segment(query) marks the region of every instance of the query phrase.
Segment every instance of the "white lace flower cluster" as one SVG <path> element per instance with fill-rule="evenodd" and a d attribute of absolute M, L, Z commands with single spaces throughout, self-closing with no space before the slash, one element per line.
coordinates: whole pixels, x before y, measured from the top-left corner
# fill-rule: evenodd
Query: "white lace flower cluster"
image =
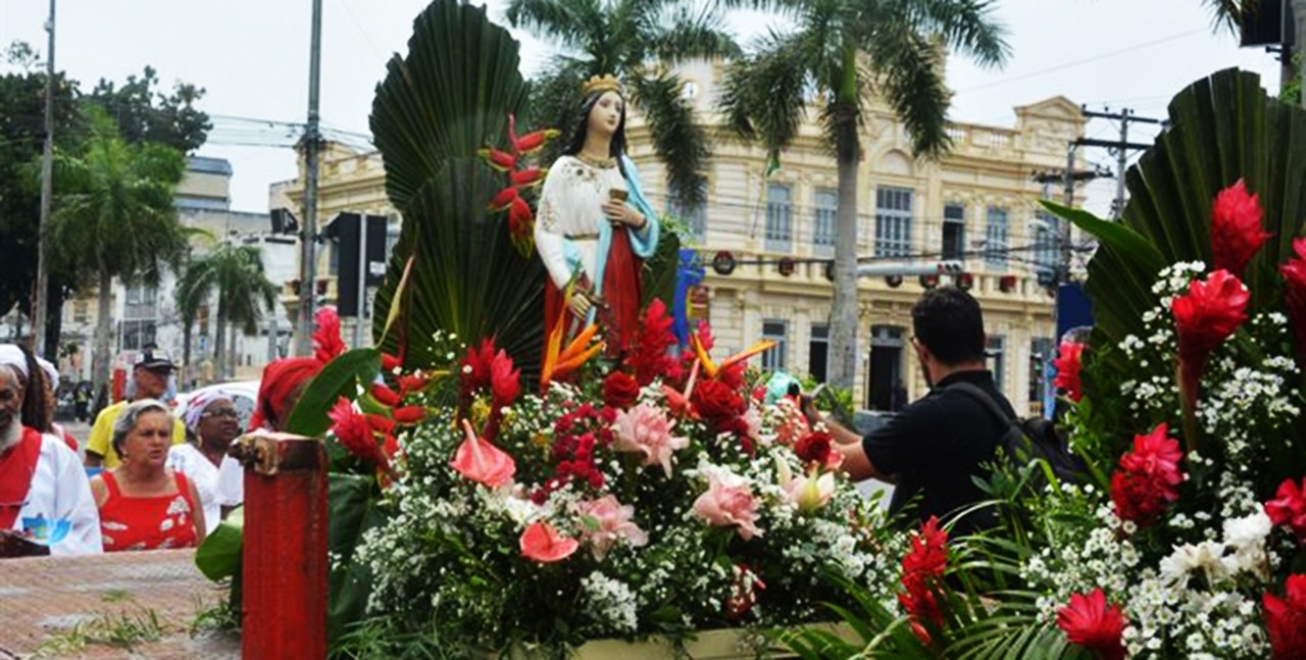
<path fill-rule="evenodd" d="M 638 601 L 634 591 L 624 582 L 610 578 L 599 571 L 595 571 L 581 580 L 583 600 L 582 611 L 594 620 L 599 629 L 619 634 L 636 632 L 638 625 Z"/>
<path fill-rule="evenodd" d="M 1132 657 L 1159 657 L 1167 639 L 1171 641 L 1168 648 L 1181 648 L 1191 657 L 1249 658 L 1265 656 L 1267 642 L 1256 607 L 1256 589 L 1245 589 L 1245 584 L 1258 585 L 1269 579 L 1274 560 L 1265 548 L 1272 526 L 1268 516 L 1256 506 L 1252 514 L 1224 521 L 1222 541 L 1211 540 L 1175 546 L 1170 555 L 1162 559 L 1157 569 L 1146 568 L 1141 574 L 1137 587 L 1128 591 L 1124 608 L 1129 624 L 1125 629 L 1124 640 Z"/>
<path fill-rule="evenodd" d="M 1139 561 L 1139 553 L 1129 538 L 1118 539 L 1115 530 L 1121 527 L 1109 504 L 1101 503 L 1095 512 L 1100 524 L 1091 528 L 1077 527 L 1063 528 L 1070 532 L 1027 560 L 1022 567 L 1022 576 L 1031 586 L 1037 585 L 1042 595 L 1036 600 L 1040 618 L 1049 622 L 1055 620 L 1056 612 L 1068 603 L 1072 593 L 1086 593 L 1099 586 L 1109 594 L 1126 592 Z"/>

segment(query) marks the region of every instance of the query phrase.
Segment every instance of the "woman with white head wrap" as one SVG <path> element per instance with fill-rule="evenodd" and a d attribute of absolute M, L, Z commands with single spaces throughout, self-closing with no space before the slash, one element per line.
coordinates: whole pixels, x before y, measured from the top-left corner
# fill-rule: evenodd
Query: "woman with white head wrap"
<path fill-rule="evenodd" d="M 218 468 L 230 444 L 241 432 L 235 401 L 230 393 L 217 389 L 196 395 L 180 410 L 180 416 L 189 432 L 190 439 L 186 443 L 170 447 L 168 466 L 186 475 L 194 483 L 199 494 L 209 532 L 213 532 L 221 518 L 217 494 Z"/>

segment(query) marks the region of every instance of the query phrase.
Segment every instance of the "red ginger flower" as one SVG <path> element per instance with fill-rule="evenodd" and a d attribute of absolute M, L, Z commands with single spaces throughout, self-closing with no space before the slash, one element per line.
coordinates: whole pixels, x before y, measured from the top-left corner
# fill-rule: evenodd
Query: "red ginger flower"
<path fill-rule="evenodd" d="M 641 386 L 646 386 L 659 377 L 665 380 L 677 380 L 681 375 L 682 370 L 676 360 L 669 352 L 670 347 L 676 344 L 675 335 L 670 331 L 674 321 L 668 314 L 665 304 L 659 299 L 655 298 L 648 306 L 643 314 L 641 326 L 631 352 L 625 360 L 626 366 L 634 371 L 635 378 Z"/>
<path fill-rule="evenodd" d="M 1070 642 L 1081 646 L 1107 660 L 1120 660 L 1126 657 L 1126 650 L 1122 642 L 1122 635 L 1125 622 L 1119 605 L 1108 606 L 1105 595 L 1101 588 L 1097 588 L 1086 596 L 1081 594 L 1072 594 L 1069 605 L 1057 613 L 1057 624 L 1065 633 Z"/>
<path fill-rule="evenodd" d="M 342 446 L 359 459 L 374 463 L 383 469 L 389 469 L 389 461 L 376 441 L 373 425 L 367 417 L 355 409 L 352 402 L 344 397 L 340 397 L 337 404 L 327 413 L 333 424 L 331 429 Z"/>
<path fill-rule="evenodd" d="M 1159 425 L 1149 434 L 1135 436 L 1134 450 L 1120 457 L 1120 468 L 1112 476 L 1111 497 L 1117 517 L 1124 521 L 1132 521 L 1140 525 L 1150 525 L 1166 510 L 1170 503 L 1178 499 L 1178 485 L 1184 481 L 1184 475 L 1177 464 L 1182 457 L 1178 441 L 1167 437 L 1168 427 L 1164 423 Z"/>
<path fill-rule="evenodd" d="M 1264 231 L 1262 225 L 1263 211 L 1257 195 L 1248 193 L 1243 179 L 1239 179 L 1236 183 L 1220 192 L 1215 199 L 1212 210 L 1211 236 L 1213 259 L 1213 268 L 1227 270 L 1237 276 L 1242 277 L 1247 264 L 1271 234 Z"/>
<path fill-rule="evenodd" d="M 1265 512 L 1274 525 L 1287 525 L 1294 531 L 1300 543 L 1306 544 L 1306 478 L 1303 478 L 1300 489 L 1292 479 L 1287 479 L 1279 486 L 1275 498 L 1264 505 Z"/>
<path fill-rule="evenodd" d="M 1306 575 L 1289 575 L 1285 587 L 1285 600 L 1267 592 L 1263 594 L 1264 615 L 1271 645 L 1272 658 L 1286 660 L 1306 657 Z"/>
<path fill-rule="evenodd" d="M 314 351 L 314 357 L 320 362 L 325 364 L 346 351 L 346 347 L 340 336 L 340 320 L 335 307 L 326 306 L 321 308 L 316 312 L 314 317 L 316 328 L 312 338 L 315 346 Z"/>
<path fill-rule="evenodd" d="M 1285 297 L 1297 342 L 1297 354 L 1306 354 L 1306 237 L 1293 240 L 1293 247 L 1296 254 L 1279 268 L 1285 282 Z"/>
<path fill-rule="evenodd" d="M 933 590 L 940 585 L 947 563 L 946 533 L 938 528 L 939 520 L 933 516 L 922 527 L 921 532 L 913 537 L 911 550 L 903 557 L 902 564 L 903 572 L 901 581 L 905 591 L 898 595 L 899 602 L 913 620 L 912 630 L 928 645 L 931 641 L 927 629 L 918 623 L 923 620 L 930 622 L 937 628 L 944 624 L 943 614 Z"/>
<path fill-rule="evenodd" d="M 1190 285 L 1188 294 L 1175 297 L 1170 306 L 1176 321 L 1178 340 L 1181 385 L 1189 411 L 1195 409 L 1200 378 L 1211 353 L 1240 327 L 1248 318 L 1245 312 L 1249 299 L 1249 293 L 1237 277 L 1224 270 L 1215 270 L 1205 282 L 1194 280 Z"/>
<path fill-rule="evenodd" d="M 1086 345 L 1077 342 L 1065 341 L 1059 347 L 1058 356 L 1054 361 L 1054 366 L 1057 372 L 1054 381 L 1054 386 L 1066 392 L 1066 396 L 1072 401 L 1077 402 L 1081 401 L 1083 396 L 1082 385 L 1080 374 L 1082 366 L 1082 354 Z"/>

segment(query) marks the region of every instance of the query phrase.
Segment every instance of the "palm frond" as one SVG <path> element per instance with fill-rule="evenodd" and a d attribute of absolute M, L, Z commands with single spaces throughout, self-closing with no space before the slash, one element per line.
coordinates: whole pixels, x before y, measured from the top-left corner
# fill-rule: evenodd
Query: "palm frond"
<path fill-rule="evenodd" d="M 595 0 L 569 0 L 565 2 L 554 0 L 509 0 L 504 16 L 512 27 L 526 29 L 540 36 L 564 44 L 582 43 L 590 33 L 591 27 L 598 15 L 599 5 Z"/>
<path fill-rule="evenodd" d="M 719 107 L 726 117 L 726 127 L 742 138 L 760 141 L 769 152 L 776 153 L 790 144 L 796 136 L 806 109 L 805 95 L 811 67 L 799 40 L 773 33 L 758 44 L 754 55 L 727 67 Z"/>
<path fill-rule="evenodd" d="M 1011 53 L 1010 45 L 1006 41 L 1007 29 L 993 16 L 996 6 L 995 0 L 901 0 L 905 5 L 902 10 L 916 30 L 927 35 L 938 36 L 953 51 L 969 55 L 978 64 L 985 67 L 1000 66 L 1006 62 Z"/>
<path fill-rule="evenodd" d="M 445 358 L 434 354 L 430 339 L 436 331 L 452 332 L 471 345 L 496 332 L 498 341 L 525 373 L 538 368 L 542 345 L 544 268 L 537 258 L 523 258 L 512 245 L 504 220 L 487 212 L 486 205 L 507 180 L 484 165 L 476 151 L 484 146 L 505 144 L 507 115 L 522 113 L 528 90 L 518 71 L 518 46 L 506 30 L 489 22 L 484 10 L 452 0 L 436 0 L 416 19 L 407 57 L 391 60 L 387 77 L 378 89 L 372 112 L 372 130 L 386 166 L 388 194 L 403 216 L 402 235 L 393 253 L 385 282 L 376 295 L 373 335 L 379 339 L 392 305 L 401 305 L 397 322 L 381 347 L 413 364 L 429 365 Z M 411 256 L 414 262 L 402 300 L 395 300 L 397 285 Z"/>
<path fill-rule="evenodd" d="M 1203 3 L 1211 13 L 1212 27 L 1213 31 L 1227 30 L 1231 33 L 1236 33 L 1239 27 L 1262 0 L 1203 0 Z"/>
<path fill-rule="evenodd" d="M 880 80 L 880 91 L 902 121 L 912 139 L 913 149 L 917 156 L 936 157 L 946 150 L 950 143 L 946 130 L 946 118 L 949 94 L 944 81 L 940 47 L 914 30 L 904 28 L 880 31 L 869 44 L 871 63 Z"/>
<path fill-rule="evenodd" d="M 632 99 L 644 112 L 655 152 L 666 165 L 668 186 L 678 203 L 687 209 L 703 201 L 705 192 L 699 184 L 700 174 L 705 168 L 708 155 L 706 131 L 696 122 L 692 108 L 680 95 L 681 81 L 676 75 L 661 74 L 655 77 L 640 75 L 631 79 Z"/>
<path fill-rule="evenodd" d="M 647 51 L 665 63 L 672 64 L 691 59 L 735 58 L 742 55 L 742 50 L 734 38 L 725 28 L 724 16 L 715 6 L 709 4 L 698 8 L 684 5 L 677 7 L 659 20 L 657 25 L 651 27 Z"/>

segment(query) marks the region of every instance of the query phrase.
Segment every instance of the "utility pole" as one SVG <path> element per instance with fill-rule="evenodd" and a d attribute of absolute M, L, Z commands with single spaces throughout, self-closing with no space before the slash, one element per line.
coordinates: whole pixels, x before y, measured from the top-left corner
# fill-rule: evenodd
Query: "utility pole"
<path fill-rule="evenodd" d="M 322 0 L 312 0 L 309 89 L 307 124 L 303 141 L 306 161 L 306 183 L 304 197 L 304 221 L 301 231 L 301 259 L 298 322 L 295 329 L 296 337 L 295 355 L 301 357 L 313 355 L 312 337 L 316 288 L 316 262 L 315 253 L 320 135 L 319 128 L 319 94 L 321 47 L 321 24 Z"/>
<path fill-rule="evenodd" d="M 36 355 L 46 356 L 45 334 L 47 316 L 50 251 L 51 215 L 53 188 L 53 140 L 54 116 L 53 111 L 55 80 L 55 34 L 56 0 L 50 0 L 49 16 L 46 28 L 48 35 L 47 78 L 44 114 L 44 143 L 42 161 L 42 178 L 38 235 L 38 266 L 32 318 L 32 350 Z"/>
<path fill-rule="evenodd" d="M 1084 117 L 1115 120 L 1120 122 L 1120 137 L 1118 141 L 1111 141 L 1080 138 L 1075 141 L 1076 145 L 1103 147 L 1109 149 L 1117 158 L 1117 193 L 1113 210 L 1113 218 L 1119 219 L 1123 212 L 1126 191 L 1125 178 L 1129 150 L 1146 150 L 1152 146 L 1148 144 L 1128 142 L 1128 129 L 1130 123 L 1163 124 L 1162 120 L 1137 116 L 1132 109 L 1127 108 L 1118 113 L 1089 111 L 1084 107 L 1081 111 Z"/>

